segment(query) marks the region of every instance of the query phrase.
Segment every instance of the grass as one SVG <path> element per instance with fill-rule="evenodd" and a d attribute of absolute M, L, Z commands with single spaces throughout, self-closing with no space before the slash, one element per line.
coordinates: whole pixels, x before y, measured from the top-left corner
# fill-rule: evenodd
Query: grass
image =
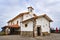
<path fill-rule="evenodd" d="M 0 36 L 1 36 L 5 35 L 5 32 L 0 32 Z"/>

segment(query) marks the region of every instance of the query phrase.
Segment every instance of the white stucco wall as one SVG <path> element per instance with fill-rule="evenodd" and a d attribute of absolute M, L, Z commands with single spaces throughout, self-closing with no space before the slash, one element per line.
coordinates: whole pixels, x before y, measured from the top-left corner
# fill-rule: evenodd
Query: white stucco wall
<path fill-rule="evenodd" d="M 12 25 L 15 24 L 17 24 L 17 20 L 19 25 L 20 25 L 20 22 L 28 19 L 33 17 L 33 13 L 31 12 L 28 14 L 23 15 L 23 17 L 19 17 L 12 21 Z M 10 25 L 11 25 L 11 22 L 7 23 Z M 22 20 L 22 18 L 23 18 L 23 19 Z"/>
<path fill-rule="evenodd" d="M 22 17 L 18 17 L 18 18 L 12 21 L 12 25 L 15 24 L 17 24 L 17 20 L 18 22 L 19 27 L 20 25 L 21 20 L 22 22 Z M 11 22 L 7 23 L 10 25 L 11 25 Z"/>
<path fill-rule="evenodd" d="M 22 17 L 19 17 L 13 21 L 12 21 L 12 25 L 14 23 L 14 24 L 17 24 L 17 21 L 18 21 L 18 25 L 21 26 L 21 31 L 33 31 L 33 22 L 32 21 L 28 21 L 22 24 L 22 23 L 20 23 L 22 21 Z M 36 19 L 36 26 L 40 25 L 41 26 L 41 30 L 42 32 L 47 32 L 50 33 L 50 28 L 49 28 L 49 21 L 46 19 L 42 17 Z M 33 17 L 33 14 L 30 13 L 30 14 L 25 14 L 25 15 L 23 15 L 23 20 L 25 20 L 30 18 Z M 28 27 L 25 27 L 25 23 L 27 23 L 28 22 Z M 8 24 L 11 25 L 11 22 Z M 21 25 L 20 25 L 21 24 Z"/>
<path fill-rule="evenodd" d="M 22 24 L 22 26 L 21 26 L 21 31 L 33 31 L 33 22 L 32 21 L 28 21 Z M 27 23 L 27 27 L 25 27 L 25 25 Z M 28 23 L 27 22 L 28 22 Z"/>
<path fill-rule="evenodd" d="M 46 32 L 50 33 L 49 22 L 48 20 L 42 17 L 43 18 L 40 18 L 36 19 L 36 23 L 37 27 L 39 25 L 41 25 L 41 30 L 42 32 Z"/>

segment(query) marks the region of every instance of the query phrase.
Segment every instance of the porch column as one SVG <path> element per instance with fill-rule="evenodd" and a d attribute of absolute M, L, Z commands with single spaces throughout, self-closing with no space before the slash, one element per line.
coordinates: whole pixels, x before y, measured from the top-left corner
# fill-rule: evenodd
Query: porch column
<path fill-rule="evenodd" d="M 10 30 L 11 29 L 7 28 L 6 27 L 5 32 L 6 35 L 10 34 Z"/>
<path fill-rule="evenodd" d="M 36 25 L 36 19 L 33 19 L 33 37 L 36 37 L 37 36 Z"/>

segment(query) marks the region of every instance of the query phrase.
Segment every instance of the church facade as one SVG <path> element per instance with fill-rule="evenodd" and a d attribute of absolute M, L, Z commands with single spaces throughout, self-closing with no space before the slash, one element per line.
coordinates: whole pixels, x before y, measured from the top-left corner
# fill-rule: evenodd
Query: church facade
<path fill-rule="evenodd" d="M 50 24 L 52 21 L 53 20 L 49 18 L 46 14 L 41 14 L 43 15 L 38 16 L 35 14 L 34 14 L 33 10 L 35 10 L 31 7 L 28 7 L 28 12 L 25 12 L 21 13 L 12 19 L 7 22 L 8 24 L 8 25 L 3 27 L 4 30 L 6 34 L 14 33 L 12 34 L 19 32 L 20 35 L 24 36 L 28 36 L 32 37 L 41 36 L 47 34 L 47 35 L 50 34 Z"/>

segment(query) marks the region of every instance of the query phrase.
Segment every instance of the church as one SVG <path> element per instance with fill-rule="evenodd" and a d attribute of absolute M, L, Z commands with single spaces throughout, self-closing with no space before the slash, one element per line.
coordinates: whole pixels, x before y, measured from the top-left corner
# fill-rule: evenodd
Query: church
<path fill-rule="evenodd" d="M 30 5 L 30 7 L 28 7 L 28 12 L 23 12 L 13 18 L 7 22 L 9 24 L 1 28 L 4 30 L 5 34 L 8 34 L 6 35 L 11 34 L 15 34 L 19 33 L 19 35 L 23 36 L 27 36 L 32 37 L 41 36 L 50 34 L 50 23 L 54 21 L 50 18 L 48 18 L 50 17 L 45 14 L 40 15 L 38 16 L 33 12 L 34 8 L 33 9 Z"/>

